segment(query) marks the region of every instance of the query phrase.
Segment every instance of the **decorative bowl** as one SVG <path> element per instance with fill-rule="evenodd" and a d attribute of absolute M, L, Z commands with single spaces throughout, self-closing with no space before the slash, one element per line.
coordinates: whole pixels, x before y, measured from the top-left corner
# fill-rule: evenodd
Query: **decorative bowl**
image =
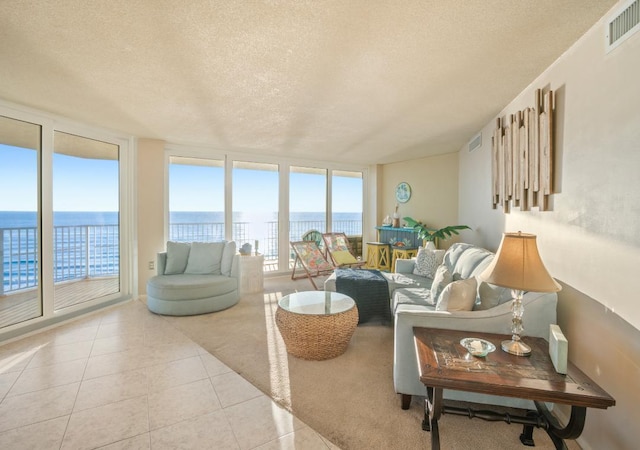
<path fill-rule="evenodd" d="M 461 340 L 460 343 L 471 355 L 479 357 L 485 357 L 489 353 L 495 351 L 496 348 L 495 345 L 488 341 L 479 338 L 469 337 Z"/>

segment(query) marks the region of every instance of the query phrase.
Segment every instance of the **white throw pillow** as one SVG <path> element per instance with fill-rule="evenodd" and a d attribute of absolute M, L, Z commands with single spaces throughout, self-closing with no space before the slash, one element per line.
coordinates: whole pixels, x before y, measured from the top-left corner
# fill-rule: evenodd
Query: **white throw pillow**
<path fill-rule="evenodd" d="M 436 306 L 436 311 L 472 311 L 476 299 L 477 283 L 475 277 L 471 277 L 470 279 L 455 281 L 447 285 L 439 296 Z"/>
<path fill-rule="evenodd" d="M 420 248 L 417 254 L 413 274 L 433 279 L 438 266 L 436 253 L 432 250 L 428 249 Z"/>
<path fill-rule="evenodd" d="M 225 242 L 211 242 L 207 243 L 201 242 L 192 242 L 191 248 L 185 273 L 194 274 L 210 274 L 221 275 L 221 263 Z"/>
<path fill-rule="evenodd" d="M 441 293 L 445 286 L 452 282 L 452 275 L 448 268 L 445 264 L 441 264 L 436 270 L 431 288 L 431 296 L 434 301 L 439 298 L 440 293 Z"/>
<path fill-rule="evenodd" d="M 176 274 L 182 274 L 186 269 L 191 247 L 189 243 L 185 243 L 169 241 L 167 243 L 167 252 L 164 273 L 165 275 Z"/>

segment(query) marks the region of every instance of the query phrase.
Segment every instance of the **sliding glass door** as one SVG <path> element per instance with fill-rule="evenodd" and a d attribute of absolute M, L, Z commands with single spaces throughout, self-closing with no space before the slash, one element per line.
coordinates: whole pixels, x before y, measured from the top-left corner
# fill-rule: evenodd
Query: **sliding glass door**
<path fill-rule="evenodd" d="M 53 176 L 53 225 L 54 311 L 120 292 L 120 284 L 119 167 L 119 145 L 113 144 L 58 131 L 54 132 Z"/>
<path fill-rule="evenodd" d="M 2 267 L 0 274 L 0 330 L 4 327 L 42 316 L 43 312 L 41 291 L 40 212 L 40 186 L 39 177 L 41 154 L 41 126 L 35 124 L 0 116 L 0 260 Z"/>

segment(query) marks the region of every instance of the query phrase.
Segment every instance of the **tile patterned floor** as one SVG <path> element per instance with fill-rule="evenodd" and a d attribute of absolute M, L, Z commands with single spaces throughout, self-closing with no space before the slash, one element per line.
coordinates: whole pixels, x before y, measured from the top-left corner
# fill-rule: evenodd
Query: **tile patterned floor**
<path fill-rule="evenodd" d="M 0 346 L 0 449 L 178 449 L 320 449 L 338 449 L 241 377 L 169 324 L 161 317 L 150 313 L 141 301 L 132 301 L 43 332 Z"/>

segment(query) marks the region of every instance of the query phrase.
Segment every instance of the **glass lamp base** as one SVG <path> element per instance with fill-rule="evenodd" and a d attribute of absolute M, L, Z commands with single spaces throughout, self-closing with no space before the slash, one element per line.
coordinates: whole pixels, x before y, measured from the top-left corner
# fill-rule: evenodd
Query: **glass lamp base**
<path fill-rule="evenodd" d="M 508 353 L 513 354 L 519 356 L 529 356 L 531 353 L 531 348 L 519 340 L 504 340 L 501 344 L 502 350 Z"/>

